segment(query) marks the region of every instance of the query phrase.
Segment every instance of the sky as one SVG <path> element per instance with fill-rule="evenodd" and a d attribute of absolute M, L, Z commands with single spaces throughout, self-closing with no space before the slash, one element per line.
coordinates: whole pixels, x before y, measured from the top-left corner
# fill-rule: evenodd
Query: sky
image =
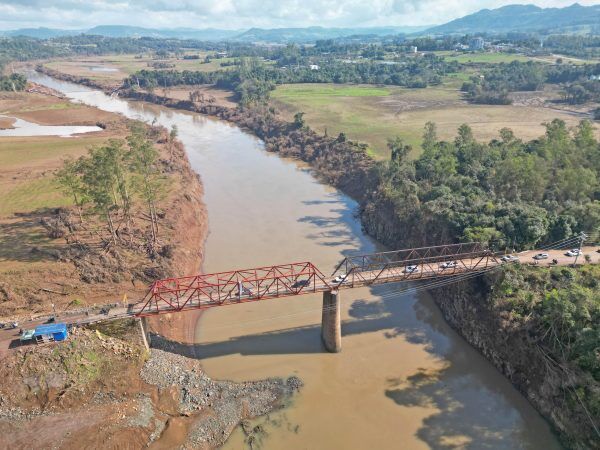
<path fill-rule="evenodd" d="M 10 1 L 0 0 L 0 29 L 4 30 L 28 27 L 44 27 L 70 29 L 84 29 L 99 25 L 129 25 L 153 28 L 208 28 L 243 29 L 252 27 L 273 28 L 287 27 L 322 26 L 341 27 L 429 25 L 440 24 L 485 8 L 495 8 L 509 4 L 519 3 L 518 0 L 318 0 L 20 0 Z M 573 0 L 523 1 L 543 7 L 560 7 L 572 4 Z M 579 0 L 580 5 L 597 4 L 599 0 Z"/>

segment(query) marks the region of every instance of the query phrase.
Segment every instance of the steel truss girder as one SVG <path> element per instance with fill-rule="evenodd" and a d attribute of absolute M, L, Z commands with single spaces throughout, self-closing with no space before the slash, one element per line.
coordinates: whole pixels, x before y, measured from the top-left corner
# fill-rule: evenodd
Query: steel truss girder
<path fill-rule="evenodd" d="M 154 281 L 139 307 L 132 312 L 140 317 L 243 303 L 253 301 L 341 289 L 404 281 L 415 281 L 443 277 L 450 277 L 467 273 L 481 272 L 500 264 L 494 253 L 480 243 L 465 243 L 394 251 L 346 257 L 336 268 L 332 276 L 338 274 L 343 277 L 341 281 L 327 279 L 319 269 L 310 262 L 294 263 L 167 279 Z M 456 267 L 443 268 L 442 263 L 456 261 Z M 407 266 L 416 266 L 412 271 L 407 271 Z"/>
<path fill-rule="evenodd" d="M 140 317 L 152 315 L 163 314 L 193 309 L 203 309 L 212 307 L 308 293 L 331 289 L 323 274 L 310 262 L 295 263 L 209 274 L 202 274 L 193 276 L 158 280 L 153 283 L 141 303 L 141 307 L 135 314 Z"/>

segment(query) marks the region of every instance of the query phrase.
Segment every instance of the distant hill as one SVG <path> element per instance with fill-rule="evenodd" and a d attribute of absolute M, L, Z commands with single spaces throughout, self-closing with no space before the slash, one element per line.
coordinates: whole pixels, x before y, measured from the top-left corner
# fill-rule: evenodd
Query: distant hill
<path fill-rule="evenodd" d="M 570 6 L 562 8 L 541 8 L 534 5 L 508 5 L 494 10 L 484 9 L 478 12 L 426 30 L 426 33 L 435 34 L 463 34 L 470 33 L 518 31 L 522 32 L 533 31 L 548 32 L 591 31 L 600 34 L 600 4 L 587 7 L 576 3 Z"/>
<path fill-rule="evenodd" d="M 368 35 L 377 36 L 395 35 L 403 33 L 409 34 L 426 30 L 427 26 L 418 27 L 414 26 L 355 28 L 326 28 L 318 26 L 313 27 L 299 28 L 280 28 L 268 29 L 254 28 L 229 39 L 234 41 L 247 42 L 290 43 L 312 43 L 318 40 L 329 39 L 353 36 L 364 36 Z"/>
<path fill-rule="evenodd" d="M 229 30 L 206 28 L 208 29 L 191 29 L 187 28 L 165 29 L 152 29 L 132 26 L 112 25 L 97 26 L 86 31 L 86 34 L 91 34 L 112 37 L 149 37 L 166 38 L 187 39 L 210 40 L 210 41 L 223 40 L 239 35 L 244 30 Z"/>
<path fill-rule="evenodd" d="M 46 39 L 63 36 L 68 36 L 80 34 L 84 32 L 84 30 L 71 30 L 53 29 L 41 27 L 39 28 L 26 28 L 15 30 L 4 31 L 1 35 L 13 37 L 18 36 L 22 36 L 31 37 L 39 39 Z"/>
<path fill-rule="evenodd" d="M 255 28 L 248 30 L 198 29 L 185 28 L 165 29 L 157 29 L 119 25 L 101 25 L 90 29 L 74 30 L 66 30 L 43 28 L 33 28 L 13 30 L 0 32 L 0 35 L 9 36 L 25 36 L 43 39 L 81 34 L 99 35 L 109 37 L 147 37 L 185 39 L 194 39 L 208 41 L 262 42 L 275 43 L 313 43 L 317 40 L 337 38 L 358 35 L 380 36 L 419 32 L 428 28 L 427 26 L 417 27 L 382 27 L 360 28 L 326 28 L 320 27 L 263 29 Z"/>

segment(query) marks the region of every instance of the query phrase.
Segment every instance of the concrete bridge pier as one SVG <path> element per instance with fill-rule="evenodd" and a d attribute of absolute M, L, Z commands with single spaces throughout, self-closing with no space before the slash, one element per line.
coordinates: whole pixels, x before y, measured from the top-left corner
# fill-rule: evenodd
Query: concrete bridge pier
<path fill-rule="evenodd" d="M 142 317 L 138 319 L 137 318 L 139 325 L 140 329 L 143 343 L 146 349 L 150 351 L 151 338 L 149 333 L 149 329 L 146 317 Z"/>
<path fill-rule="evenodd" d="M 322 319 L 322 331 L 321 336 L 325 347 L 329 352 L 336 353 L 341 351 L 341 324 L 340 301 L 340 295 L 339 291 L 325 291 L 323 294 Z"/>

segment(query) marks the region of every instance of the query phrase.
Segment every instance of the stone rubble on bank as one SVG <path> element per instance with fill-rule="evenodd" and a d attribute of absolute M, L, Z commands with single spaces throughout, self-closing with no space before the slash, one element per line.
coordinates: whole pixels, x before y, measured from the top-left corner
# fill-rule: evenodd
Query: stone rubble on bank
<path fill-rule="evenodd" d="M 274 378 L 258 381 L 238 383 L 227 381 L 214 381 L 205 374 L 198 361 L 176 354 L 152 348 L 150 357 L 140 373 L 143 380 L 162 389 L 166 389 L 175 386 L 179 388 L 179 414 L 196 418 L 191 429 L 185 446 L 191 448 L 202 446 L 216 447 L 222 444 L 233 430 L 242 420 L 254 418 L 284 406 L 291 397 L 302 385 L 301 380 L 294 376 L 287 379 Z"/>

